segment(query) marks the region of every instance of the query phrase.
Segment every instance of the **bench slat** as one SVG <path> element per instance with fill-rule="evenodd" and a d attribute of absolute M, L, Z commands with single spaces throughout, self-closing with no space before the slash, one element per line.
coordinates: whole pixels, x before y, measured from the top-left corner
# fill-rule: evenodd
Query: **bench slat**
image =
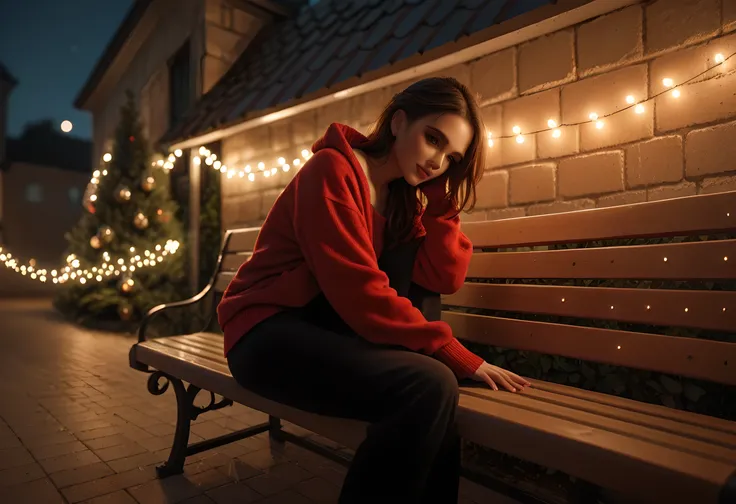
<path fill-rule="evenodd" d="M 206 355 L 210 355 L 219 362 L 226 362 L 224 353 L 222 337 L 218 343 L 212 343 L 198 339 L 198 334 L 189 335 L 167 338 L 167 342 L 160 342 L 165 345 L 169 342 L 175 342 L 178 344 L 186 345 L 206 354 Z"/>
<path fill-rule="evenodd" d="M 444 311 L 441 318 L 448 323 L 458 338 L 484 344 L 563 356 L 704 379 L 730 385 L 736 385 L 736 374 L 733 370 L 736 365 L 736 345 L 720 342 L 633 332 L 492 317 Z"/>
<path fill-rule="evenodd" d="M 732 331 L 736 330 L 736 291 L 711 291 L 614 288 L 500 284 L 467 283 L 455 294 L 441 297 L 443 304 L 493 310 L 621 321 L 666 326 L 690 327 L 715 330 Z"/>
<path fill-rule="evenodd" d="M 681 502 L 716 503 L 720 489 L 733 470 L 732 466 L 713 460 L 617 433 L 582 425 L 572 420 L 563 419 L 497 402 L 491 402 L 466 394 L 461 394 L 457 420 L 459 430 L 465 438 L 503 452 L 544 466 L 557 468 L 577 477 L 608 488 L 614 488 L 626 494 L 639 497 L 644 502 Z"/>
<path fill-rule="evenodd" d="M 579 398 L 588 403 L 604 405 L 619 411 L 639 413 L 656 418 L 675 421 L 684 425 L 697 427 L 714 431 L 732 436 L 736 436 L 736 422 L 709 416 L 671 408 L 661 405 L 652 404 L 617 396 L 539 380 L 530 379 L 535 389 L 550 392 L 560 396 Z"/>
<path fill-rule="evenodd" d="M 242 264 L 248 260 L 249 260 L 252 255 L 252 252 L 238 252 L 240 253 L 225 254 L 223 257 L 220 269 L 220 271 L 225 272 L 233 272 L 237 271 Z"/>
<path fill-rule="evenodd" d="M 251 228 L 243 228 L 227 230 L 230 236 L 225 253 L 250 252 L 254 250 L 256 241 L 260 228 L 258 227 Z"/>
<path fill-rule="evenodd" d="M 546 251 L 477 253 L 472 256 L 467 277 L 472 278 L 503 278 L 526 279 L 542 278 L 589 279 L 678 279 L 682 280 L 697 279 L 736 279 L 736 240 L 715 241 L 619 247 L 586 248 Z"/>
<path fill-rule="evenodd" d="M 298 425 L 353 449 L 357 448 L 364 438 L 367 424 L 359 421 L 327 417 L 306 412 L 268 400 L 240 386 L 232 377 L 227 367 L 205 359 L 199 359 L 191 355 L 156 343 L 156 339 L 135 346 L 135 357 L 140 362 L 168 373 L 203 389 L 228 398 L 239 403 Z"/>
<path fill-rule="evenodd" d="M 693 435 L 705 435 L 705 432 L 681 432 L 675 422 L 666 423 L 660 420 L 653 423 L 643 415 L 625 415 L 626 418 L 621 418 L 610 408 L 599 407 L 597 412 L 594 408 L 587 407 L 581 400 L 566 401 L 556 400 L 552 394 L 531 389 L 521 394 L 499 392 L 478 388 L 463 391 L 465 393 L 489 401 L 508 405 L 527 410 L 542 413 L 557 418 L 571 420 L 581 424 L 657 444 L 661 446 L 678 448 L 698 456 L 713 458 L 736 467 L 736 449 L 732 446 L 722 446 L 723 442 L 733 442 L 733 438 L 721 437 L 717 439 L 699 439 Z"/>
<path fill-rule="evenodd" d="M 216 280 L 214 286 L 215 292 L 224 292 L 232 279 L 236 273 L 234 272 L 222 272 L 217 274 Z"/>
<path fill-rule="evenodd" d="M 159 347 L 168 348 L 189 356 L 193 359 L 204 359 L 220 366 L 224 366 L 228 370 L 226 359 L 222 356 L 222 353 L 218 353 L 213 350 L 199 348 L 192 343 L 180 338 L 165 337 L 154 340 Z"/>
<path fill-rule="evenodd" d="M 619 238 L 709 234 L 736 230 L 736 191 L 717 194 L 694 196 L 661 201 L 540 216 L 508 219 L 491 222 L 471 222 L 463 224 L 463 230 L 475 247 L 510 247 L 593 241 Z"/>

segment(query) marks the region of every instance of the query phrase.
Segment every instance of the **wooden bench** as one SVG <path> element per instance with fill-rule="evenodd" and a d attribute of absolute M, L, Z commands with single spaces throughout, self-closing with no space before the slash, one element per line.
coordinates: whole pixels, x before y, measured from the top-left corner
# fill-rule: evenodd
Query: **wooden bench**
<path fill-rule="evenodd" d="M 456 336 L 464 341 L 688 377 L 736 386 L 736 290 L 599 287 L 571 285 L 538 285 L 539 279 L 726 280 L 736 280 L 736 240 L 729 239 L 622 246 L 600 246 L 600 240 L 728 234 L 736 232 L 736 191 L 572 213 L 463 224 L 463 229 L 473 243 L 475 251 L 463 289 L 443 299 L 443 319 L 451 325 Z M 596 487 L 608 488 L 641 501 L 696 504 L 736 502 L 736 423 L 725 420 L 534 379 L 534 388 L 519 395 L 479 388 L 462 388 L 457 420 L 460 432 L 466 440 L 572 475 Z M 228 371 L 219 334 L 205 332 L 146 340 L 146 324 L 159 311 L 202 301 L 208 293 L 223 291 L 241 263 L 248 259 L 258 233 L 257 229 L 234 229 L 226 232 L 218 269 L 208 286 L 191 300 L 152 308 L 141 327 L 138 342 L 130 351 L 131 366 L 151 373 L 149 391 L 163 394 L 159 381 L 163 376 L 174 385 L 180 411 L 174 444 L 169 461 L 160 468 L 161 476 L 181 472 L 185 456 L 267 430 L 275 440 L 290 440 L 338 460 L 338 455 L 322 446 L 282 430 L 281 418 L 349 447 L 357 447 L 364 435 L 366 424 L 314 415 L 267 400 L 239 387 Z M 268 423 L 186 447 L 190 420 L 203 411 L 229 405 L 233 400 L 271 415 Z M 609 329 L 568 323 L 569 319 L 638 324 L 642 327 L 680 327 L 713 331 L 723 336 L 718 340 Z M 210 408 L 193 409 L 192 399 L 201 388 L 213 393 Z M 566 319 L 553 322 L 529 319 L 532 314 Z M 570 243 L 586 244 L 573 249 L 559 246 Z M 490 309 L 492 315 L 466 312 Z M 214 394 L 227 398 L 215 403 Z M 525 278 L 538 284 L 519 283 Z"/>

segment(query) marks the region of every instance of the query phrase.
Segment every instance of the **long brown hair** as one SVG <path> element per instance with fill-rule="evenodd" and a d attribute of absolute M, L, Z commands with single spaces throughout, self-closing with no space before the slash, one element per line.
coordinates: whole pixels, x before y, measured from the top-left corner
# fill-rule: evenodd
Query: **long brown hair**
<path fill-rule="evenodd" d="M 466 209 L 471 210 L 476 202 L 476 187 L 483 175 L 485 160 L 485 130 L 477 103 L 473 95 L 467 87 L 452 77 L 434 77 L 418 81 L 394 96 L 387 105 L 379 117 L 365 144 L 361 146 L 361 150 L 370 156 L 381 158 L 388 156 L 395 141 L 391 128 L 391 122 L 394 115 L 398 110 L 403 110 L 409 121 L 413 122 L 429 115 L 445 113 L 454 113 L 468 120 L 474 131 L 473 138 L 461 162 L 452 166 L 445 174 L 449 182 L 448 194 L 458 213 Z M 387 245 L 391 246 L 408 238 L 413 228 L 416 219 L 423 207 L 419 189 L 410 185 L 403 177 L 389 183 L 389 193 L 386 206 L 387 230 Z"/>

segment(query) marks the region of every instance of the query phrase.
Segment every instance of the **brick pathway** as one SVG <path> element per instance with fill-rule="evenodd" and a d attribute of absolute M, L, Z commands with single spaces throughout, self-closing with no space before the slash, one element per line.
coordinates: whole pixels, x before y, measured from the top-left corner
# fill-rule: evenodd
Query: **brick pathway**
<path fill-rule="evenodd" d="M 217 503 L 301 504 L 336 503 L 345 470 L 341 466 L 293 445 L 272 445 L 264 434 L 187 458 L 185 474 L 158 481 L 153 468 L 168 457 L 176 419 L 175 399 L 171 390 L 162 396 L 151 396 L 146 389 L 147 375 L 128 368 L 127 356 L 133 337 L 80 329 L 64 322 L 45 300 L 0 300 L 0 488 L 0 501 L 7 504 L 22 503 L 36 504 L 55 503 L 133 504 L 178 503 L 194 504 Z M 265 421 L 265 414 L 237 405 L 202 415 L 192 426 L 191 441 L 206 439 Z M 461 504 L 511 503 L 507 500 L 463 480 Z"/>

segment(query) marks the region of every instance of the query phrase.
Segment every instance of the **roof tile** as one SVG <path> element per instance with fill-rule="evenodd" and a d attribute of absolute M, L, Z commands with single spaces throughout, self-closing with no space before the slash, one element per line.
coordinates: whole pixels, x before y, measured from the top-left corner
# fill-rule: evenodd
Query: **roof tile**
<path fill-rule="evenodd" d="M 465 35 L 478 32 L 494 24 L 551 3 L 556 0 L 322 0 L 314 6 L 304 6 L 295 17 L 264 28 L 218 83 L 189 111 L 179 124 L 174 125 L 160 141 L 166 143 L 197 135 L 223 124 L 234 122 L 252 112 L 265 109 L 337 84 L 456 40 Z"/>

